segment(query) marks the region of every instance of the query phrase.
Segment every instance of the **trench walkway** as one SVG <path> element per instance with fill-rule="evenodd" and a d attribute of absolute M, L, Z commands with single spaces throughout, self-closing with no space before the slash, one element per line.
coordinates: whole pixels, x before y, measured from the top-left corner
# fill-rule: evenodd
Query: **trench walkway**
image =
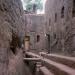
<path fill-rule="evenodd" d="M 74 57 L 70 57 L 64 56 L 53 54 L 47 54 L 43 52 L 40 52 L 39 55 L 31 52 L 26 52 L 27 57 L 24 58 L 24 61 L 28 62 L 29 68 L 31 67 L 32 71 L 34 69 L 36 69 L 32 72 L 36 72 L 32 74 L 34 75 L 75 75 L 75 58 Z M 33 66 L 34 66 L 36 67 L 32 69 Z M 37 64 L 32 64 L 35 63 Z"/>

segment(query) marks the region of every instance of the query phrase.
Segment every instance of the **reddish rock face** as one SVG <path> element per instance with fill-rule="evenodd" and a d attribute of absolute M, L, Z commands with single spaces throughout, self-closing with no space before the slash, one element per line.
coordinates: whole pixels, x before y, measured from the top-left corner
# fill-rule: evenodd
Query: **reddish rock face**
<path fill-rule="evenodd" d="M 75 0 L 67 1 L 69 0 L 64 1 L 66 0 L 56 0 L 58 1 L 54 0 L 47 0 L 46 3 L 45 9 L 47 10 L 45 10 L 46 16 L 45 17 L 47 24 L 46 23 L 46 28 L 47 32 L 51 35 L 50 40 L 50 47 L 52 52 L 60 53 L 64 53 L 65 55 L 65 53 L 71 55 L 75 55 L 74 51 L 75 53 L 75 46 L 74 48 L 75 42 L 74 43 L 75 38 L 73 37 L 75 37 L 74 33 L 75 35 L 75 21 L 74 16 L 75 18 L 75 11 L 74 13 L 75 9 L 74 10 L 75 6 Z M 56 39 L 55 37 L 56 34 Z"/>
<path fill-rule="evenodd" d="M 12 37 L 13 33 L 12 35 L 12 29 L 15 34 L 16 32 L 19 37 L 25 36 L 25 30 L 24 32 L 25 28 L 24 24 L 25 26 L 24 20 L 22 16 L 23 16 L 23 10 L 22 5 L 20 0 L 0 0 L 0 75 L 30 75 L 26 73 L 28 72 L 29 73 L 27 70 L 27 69 L 23 62 L 22 57 L 23 59 L 22 55 L 22 51 L 21 53 L 22 50 L 16 50 L 16 54 L 14 54 L 10 48 L 10 42 L 12 41 Z"/>

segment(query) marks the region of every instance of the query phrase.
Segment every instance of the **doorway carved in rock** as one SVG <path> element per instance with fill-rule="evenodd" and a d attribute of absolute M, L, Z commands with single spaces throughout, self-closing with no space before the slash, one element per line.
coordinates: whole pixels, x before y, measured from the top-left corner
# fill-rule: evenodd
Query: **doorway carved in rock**
<path fill-rule="evenodd" d="M 25 49 L 27 52 L 30 48 L 30 36 L 25 36 L 25 45 L 24 43 L 25 47 Z"/>

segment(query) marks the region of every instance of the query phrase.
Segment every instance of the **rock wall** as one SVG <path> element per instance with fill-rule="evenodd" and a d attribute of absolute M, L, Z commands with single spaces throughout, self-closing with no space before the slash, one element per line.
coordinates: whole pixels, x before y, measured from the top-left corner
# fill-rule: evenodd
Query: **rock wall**
<path fill-rule="evenodd" d="M 73 9 L 73 2 L 74 4 L 73 0 L 70 1 L 66 0 L 49 0 L 51 1 L 47 0 L 45 10 L 46 8 L 45 13 L 46 11 L 46 17 L 45 15 L 46 20 L 46 24 L 47 28 L 46 26 L 46 32 L 50 34 L 50 46 L 52 51 L 55 52 L 60 53 L 58 52 L 62 53 L 66 53 L 70 55 L 71 54 L 72 55 L 73 54 L 75 50 L 73 49 L 75 49 L 74 44 L 75 46 L 75 41 L 74 43 L 75 37 L 74 39 L 75 35 L 74 37 L 75 32 L 74 34 L 75 27 L 74 24 L 75 26 L 74 20 L 75 22 L 75 16 L 73 16 L 73 11 L 72 13 Z"/>
<path fill-rule="evenodd" d="M 44 52 L 45 48 L 45 28 L 44 15 L 38 14 L 31 14 L 27 13 L 29 14 L 25 14 L 26 20 L 27 18 L 26 23 L 27 21 L 26 28 L 26 35 L 30 36 L 30 50 L 40 51 L 43 50 Z M 38 43 L 37 40 L 37 35 L 39 35 L 39 38 L 40 36 Z"/>
<path fill-rule="evenodd" d="M 21 42 L 24 35 L 25 37 L 25 23 L 23 17 L 23 10 L 22 5 L 20 0 L 0 0 L 0 75 L 30 75 L 25 73 L 28 71 L 25 69 L 26 67 L 23 62 L 22 51 L 23 50 L 18 49 L 16 52 L 18 53 L 14 54 L 10 48 L 10 43 L 12 40 L 12 34 L 13 36 L 12 32 L 16 33 L 18 37 L 20 37 Z"/>

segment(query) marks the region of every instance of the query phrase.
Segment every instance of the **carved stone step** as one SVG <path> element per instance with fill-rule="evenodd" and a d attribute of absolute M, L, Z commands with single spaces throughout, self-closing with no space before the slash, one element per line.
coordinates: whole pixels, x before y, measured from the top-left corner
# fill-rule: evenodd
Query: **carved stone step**
<path fill-rule="evenodd" d="M 41 53 L 42 56 L 53 61 L 55 61 L 61 63 L 70 67 L 74 69 L 75 69 L 75 57 L 69 57 L 60 55 L 52 54 Z"/>
<path fill-rule="evenodd" d="M 40 58 L 24 58 L 25 61 L 36 61 L 37 62 L 41 60 Z"/>
<path fill-rule="evenodd" d="M 53 61 L 45 58 L 43 60 L 42 58 L 43 64 L 44 65 L 56 75 L 75 75 L 75 69 L 73 69 L 67 66 Z"/>
<path fill-rule="evenodd" d="M 51 73 L 49 69 L 48 69 L 44 66 L 45 67 L 40 67 L 40 75 L 54 75 L 52 72 Z"/>
<path fill-rule="evenodd" d="M 37 54 L 30 52 L 28 54 L 33 57 L 40 58 L 41 61 L 43 66 L 47 67 L 48 70 L 53 73 L 54 75 L 75 75 L 75 69 L 74 68 L 69 67 L 69 65 L 65 65 L 64 63 L 67 63 L 67 61 L 63 63 L 61 62 L 59 62 L 55 60 L 52 60 L 51 58 L 48 58 L 54 55 L 49 55 L 49 57 L 47 57 L 48 56 L 46 53 L 43 53 L 43 55 L 41 54 L 40 55 L 37 55 Z M 64 59 L 61 58 L 61 60 L 64 60 L 65 61 L 65 60 L 69 60 L 69 59 L 72 61 L 74 59 L 68 58 L 68 57 L 63 57 Z M 42 56 L 41 55 L 42 55 Z M 55 57 L 55 56 L 54 57 Z M 55 58 L 56 59 L 56 58 Z"/>

